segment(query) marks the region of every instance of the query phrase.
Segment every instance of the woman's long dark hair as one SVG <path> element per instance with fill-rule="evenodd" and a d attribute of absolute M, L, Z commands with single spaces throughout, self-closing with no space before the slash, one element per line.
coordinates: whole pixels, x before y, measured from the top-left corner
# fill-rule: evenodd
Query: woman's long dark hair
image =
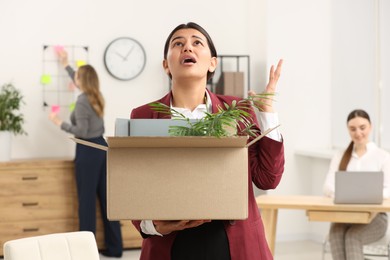
<path fill-rule="evenodd" d="M 352 140 L 349 145 L 345 151 L 339 165 L 339 170 L 341 171 L 345 171 L 351 158 L 354 144 Z M 368 113 L 363 110 L 359 109 L 358 109 L 351 111 L 347 118 L 347 123 L 352 119 L 356 118 L 357 117 L 365 118 L 366 119 L 371 123 Z"/>

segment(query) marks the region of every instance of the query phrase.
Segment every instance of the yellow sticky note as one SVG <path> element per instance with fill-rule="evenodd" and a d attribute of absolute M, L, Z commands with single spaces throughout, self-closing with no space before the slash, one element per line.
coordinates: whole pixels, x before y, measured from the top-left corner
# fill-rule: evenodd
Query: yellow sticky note
<path fill-rule="evenodd" d="M 86 62 L 82 60 L 77 60 L 76 63 L 77 67 L 82 67 L 80 66 L 86 65 Z"/>
<path fill-rule="evenodd" d="M 50 84 L 51 82 L 51 75 L 47 74 L 43 74 L 41 77 L 41 83 L 45 85 Z"/>
<path fill-rule="evenodd" d="M 72 112 L 74 111 L 75 107 L 75 103 L 71 103 L 69 106 L 69 111 Z"/>

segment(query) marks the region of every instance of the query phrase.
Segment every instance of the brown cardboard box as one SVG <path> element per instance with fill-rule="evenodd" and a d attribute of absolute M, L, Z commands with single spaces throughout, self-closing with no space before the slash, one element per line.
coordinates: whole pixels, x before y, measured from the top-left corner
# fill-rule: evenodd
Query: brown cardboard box
<path fill-rule="evenodd" d="M 220 77 L 218 82 L 216 86 L 216 93 L 219 94 L 235 96 L 240 97 L 244 97 L 244 73 L 242 72 L 223 72 Z"/>
<path fill-rule="evenodd" d="M 226 219 L 246 219 L 248 215 L 248 164 L 247 137 L 227 137 L 223 138 L 207 137 L 111 137 L 107 138 L 108 147 L 100 146 L 76 139 L 77 142 L 106 150 L 108 162 L 107 191 L 108 218 L 112 220 L 122 220 L 126 219 L 137 220 L 147 219 L 158 220 Z"/>

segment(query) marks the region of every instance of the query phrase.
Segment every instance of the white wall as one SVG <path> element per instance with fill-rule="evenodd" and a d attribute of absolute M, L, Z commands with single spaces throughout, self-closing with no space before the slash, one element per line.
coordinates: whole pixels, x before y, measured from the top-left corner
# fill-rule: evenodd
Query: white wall
<path fill-rule="evenodd" d="M 168 91 L 168 79 L 162 69 L 163 46 L 169 33 L 177 24 L 194 21 L 205 27 L 211 35 L 220 54 L 252 54 L 254 69 L 258 70 L 258 74 L 264 73 L 262 69 L 265 63 L 264 26 L 264 10 L 261 3 L 253 0 L 247 0 L 237 5 L 237 1 L 211 1 L 202 0 L 195 3 L 184 3 L 180 1 L 129 1 L 125 0 L 103 1 L 54 1 L 40 0 L 32 2 L 17 0 L 15 1 L 1 1 L 0 30 L 2 34 L 0 53 L 0 83 L 12 80 L 18 88 L 22 89 L 27 104 L 23 109 L 26 119 L 25 127 L 29 135 L 14 137 L 11 158 L 49 157 L 58 156 L 73 156 L 74 145 L 64 132 L 59 131 L 47 118 L 48 111 L 42 109 L 42 87 L 39 80 L 42 73 L 42 48 L 43 44 L 82 45 L 90 46 L 89 60 L 99 73 L 103 93 L 107 103 L 105 119 L 107 136 L 113 134 L 115 118 L 120 117 L 128 118 L 132 108 L 163 96 Z M 106 47 L 113 39 L 121 36 L 127 36 L 135 38 L 143 44 L 147 54 L 147 63 L 144 72 L 137 78 L 131 81 L 123 82 L 114 79 L 107 74 L 103 62 L 103 54 Z M 257 78 L 253 77 L 253 84 L 265 83 L 263 75 Z M 258 31 L 250 34 L 249 29 Z M 256 49 L 252 50 L 253 44 L 256 44 Z M 256 10 L 256 17 L 251 14 Z"/>
<path fill-rule="evenodd" d="M 283 134 L 285 139 L 286 159 L 286 168 L 284 176 L 280 185 L 273 193 L 278 194 L 321 194 L 322 179 L 327 169 L 327 162 L 321 167 L 316 167 L 311 159 L 303 158 L 294 154 L 294 150 L 305 147 L 328 147 L 330 143 L 330 96 L 331 92 L 330 83 L 331 78 L 330 63 L 331 39 L 330 22 L 330 0 L 300 0 L 296 1 L 282 0 L 269 0 L 267 8 L 267 61 L 272 62 L 279 57 L 283 57 L 285 61 L 283 74 L 279 88 L 278 105 Z M 277 239 L 282 240 L 312 238 L 321 240 L 324 231 L 320 230 L 320 235 L 312 232 L 304 211 L 280 210 L 277 231 Z"/>
<path fill-rule="evenodd" d="M 105 119 L 107 135 L 112 135 L 114 120 L 118 117 L 128 117 L 132 108 L 160 97 L 168 90 L 168 80 L 161 68 L 163 45 L 168 34 L 179 23 L 194 21 L 205 27 L 211 35 L 220 54 L 251 54 L 251 84 L 258 91 L 263 89 L 267 79 L 269 67 L 283 57 L 285 61 L 279 85 L 276 107 L 279 113 L 285 143 L 286 161 L 285 174 L 279 187 L 270 193 L 287 194 L 317 194 L 321 177 L 314 174 L 324 174 L 327 164 L 322 162 L 319 167 L 313 166 L 310 160 L 297 157 L 293 151 L 298 147 L 324 147 L 330 145 L 330 0 L 245 0 L 241 1 L 229 0 L 186 2 L 176 0 L 166 1 L 132 1 L 124 0 L 100 1 L 84 0 L 52 1 L 46 0 L 28 1 L 0 1 L 0 30 L 2 37 L 0 44 L 0 83 L 12 80 L 26 97 L 25 113 L 28 136 L 18 136 L 13 139 L 12 158 L 51 157 L 73 157 L 74 145 L 65 134 L 47 120 L 48 111 L 42 109 L 42 89 L 39 80 L 42 70 L 42 44 L 88 45 L 90 62 L 98 70 L 107 106 Z M 147 64 L 143 73 L 135 80 L 123 82 L 111 78 L 105 70 L 102 57 L 106 46 L 110 41 L 119 36 L 133 37 L 143 44 L 147 53 Z M 302 211 L 281 211 L 277 233 L 279 240 L 308 238 L 316 236 Z"/>
<path fill-rule="evenodd" d="M 379 73 L 380 77 L 381 91 L 380 89 L 381 98 L 380 103 L 382 112 L 379 116 L 382 123 L 380 131 L 380 136 L 383 138 L 379 140 L 380 143 L 385 149 L 390 150 L 390 118 L 388 115 L 388 111 L 390 111 L 390 105 L 388 101 L 390 98 L 390 73 L 388 73 L 390 69 L 390 5 L 390 1 L 380 0 L 379 3 L 380 10 L 379 15 L 380 36 L 379 37 L 380 44 L 379 59 L 381 70 Z"/>
<path fill-rule="evenodd" d="M 332 87 L 334 91 L 332 93 L 332 105 L 331 112 L 334 123 L 332 127 L 332 144 L 337 147 L 344 147 L 348 145 L 350 139 L 346 127 L 346 120 L 348 113 L 354 109 L 359 108 L 363 109 L 369 113 L 373 127 L 372 137 L 376 143 L 375 135 L 378 125 L 377 111 L 378 101 L 377 97 L 376 74 L 377 67 L 376 60 L 376 27 L 375 1 L 365 0 L 334 0 L 332 6 L 332 33 L 333 37 L 332 44 Z M 345 12 L 348 12 L 348 19 L 345 19 Z"/>

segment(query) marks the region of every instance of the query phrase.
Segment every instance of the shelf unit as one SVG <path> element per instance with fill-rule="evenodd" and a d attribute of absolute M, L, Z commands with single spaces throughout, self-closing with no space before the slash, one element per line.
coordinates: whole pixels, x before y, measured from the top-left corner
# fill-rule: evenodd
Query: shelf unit
<path fill-rule="evenodd" d="M 244 88 L 243 92 L 245 98 L 250 87 L 250 55 L 218 55 L 218 65 L 216 70 L 214 76 L 208 84 L 212 92 L 216 93 L 216 86 L 223 72 L 243 72 L 245 80 L 244 81 Z M 228 67 L 228 69 L 225 68 Z"/>

